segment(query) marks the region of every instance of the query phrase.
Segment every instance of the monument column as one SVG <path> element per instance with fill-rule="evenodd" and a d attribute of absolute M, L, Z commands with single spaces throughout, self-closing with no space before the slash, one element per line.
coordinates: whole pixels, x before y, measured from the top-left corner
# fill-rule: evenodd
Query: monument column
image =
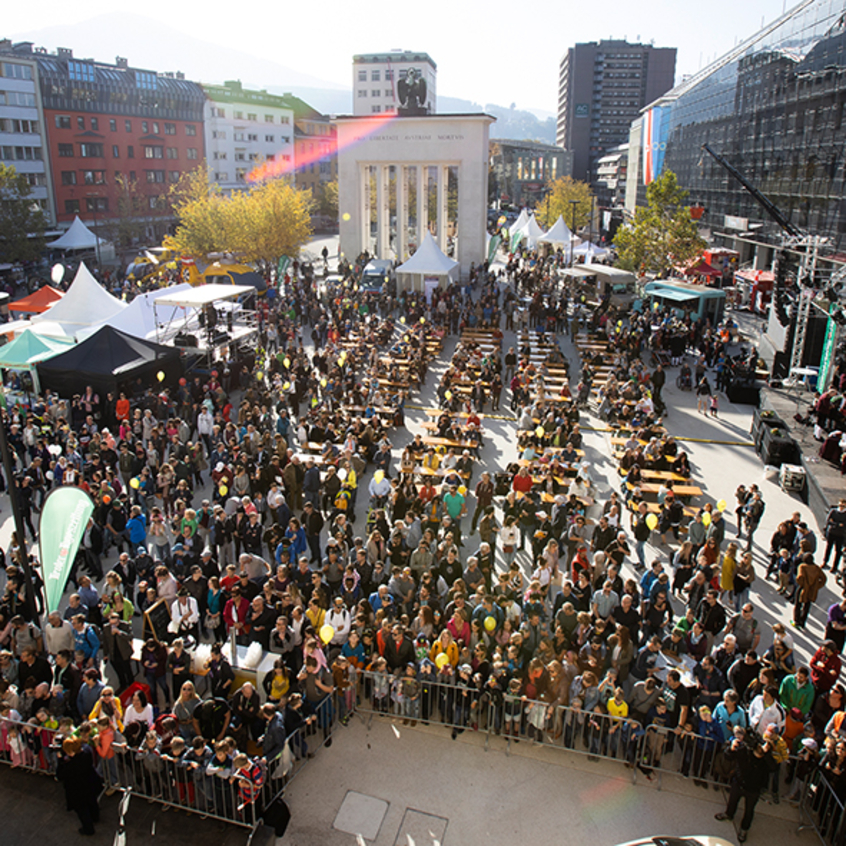
<path fill-rule="evenodd" d="M 400 264 L 407 259 L 408 205 L 408 176 L 410 168 L 399 163 L 396 167 L 396 215 L 397 219 L 396 250 L 397 259 Z"/>
<path fill-rule="evenodd" d="M 438 245 L 443 252 L 446 252 L 447 246 L 448 194 L 448 167 L 439 165 L 437 168 L 437 241 Z"/>
<path fill-rule="evenodd" d="M 360 195 L 360 240 L 359 251 L 370 250 L 371 216 L 372 199 L 371 194 L 370 165 L 362 165 L 359 170 L 360 186 L 361 186 Z"/>
<path fill-rule="evenodd" d="M 428 206 L 429 174 L 428 166 L 424 165 L 417 165 L 417 241 L 418 249 L 422 242 L 428 229 Z"/>

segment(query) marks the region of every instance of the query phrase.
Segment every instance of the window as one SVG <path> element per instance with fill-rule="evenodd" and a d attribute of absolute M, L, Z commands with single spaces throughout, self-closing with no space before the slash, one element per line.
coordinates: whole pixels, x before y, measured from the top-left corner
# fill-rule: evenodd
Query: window
<path fill-rule="evenodd" d="M 124 125 L 125 123 L 125 130 L 128 134 L 132 132 L 132 124 L 130 120 L 125 120 Z"/>
<path fill-rule="evenodd" d="M 244 169 L 238 168 L 240 169 L 236 169 L 236 181 L 241 182 L 245 181 L 247 171 Z"/>
<path fill-rule="evenodd" d="M 290 118 L 287 116 L 281 116 L 279 122 L 284 125 L 286 125 L 290 124 Z"/>
<path fill-rule="evenodd" d="M 285 144 L 289 144 L 290 142 L 290 136 L 281 136 L 281 142 Z"/>
<path fill-rule="evenodd" d="M 246 118 L 250 121 L 257 121 L 257 114 L 253 113 L 248 113 Z"/>
<path fill-rule="evenodd" d="M 26 107 L 30 107 L 34 108 L 36 106 L 35 95 L 30 93 L 11 91 L 0 91 L 0 105 L 5 105 Z"/>
<path fill-rule="evenodd" d="M 46 174 L 31 173 L 29 174 L 24 174 L 29 185 L 33 187 L 41 187 L 46 186 Z"/>
<path fill-rule="evenodd" d="M 393 71 L 392 69 L 388 69 L 386 70 L 385 71 L 385 81 L 391 81 L 393 78 Z"/>
<path fill-rule="evenodd" d="M 146 179 L 147 183 L 165 183 L 165 170 L 146 170 Z"/>
<path fill-rule="evenodd" d="M 243 119 L 243 112 L 241 111 L 235 111 L 234 114 L 234 118 L 237 120 Z"/>
<path fill-rule="evenodd" d="M 258 135 L 256 134 L 248 134 L 247 139 L 248 141 L 253 142 L 258 141 Z"/>
<path fill-rule="evenodd" d="M 190 124 L 186 124 L 185 129 L 186 135 L 191 137 L 195 137 L 197 133 L 196 125 Z"/>
<path fill-rule="evenodd" d="M 0 118 L 0 131 L 19 134 L 38 134 L 39 131 L 38 122 L 29 120 Z"/>
<path fill-rule="evenodd" d="M 242 132 L 233 132 L 233 140 L 243 142 L 246 140 L 246 133 Z"/>
<path fill-rule="evenodd" d="M 234 158 L 235 158 L 235 161 L 243 162 L 246 161 L 246 154 L 244 151 L 238 152 L 236 151 Z"/>
<path fill-rule="evenodd" d="M 91 126 L 91 130 L 94 131 L 99 131 L 99 122 L 97 117 L 92 117 L 90 120 Z"/>
<path fill-rule="evenodd" d="M 159 132 L 159 126 L 158 122 L 153 122 L 152 125 L 152 133 L 158 136 Z"/>
<path fill-rule="evenodd" d="M 141 128 L 142 126 L 142 133 L 144 134 L 148 134 L 149 132 L 149 126 L 148 121 L 142 121 Z"/>
<path fill-rule="evenodd" d="M 33 161 L 42 159 L 42 152 L 40 147 L 20 146 L 4 146 L 2 149 L 2 158 L 11 161 Z"/>
<path fill-rule="evenodd" d="M 130 145 L 127 148 L 127 157 L 131 159 L 132 158 L 134 158 L 134 146 Z"/>
<path fill-rule="evenodd" d="M 371 108 L 372 113 L 380 113 L 382 108 L 378 105 L 373 105 Z"/>
<path fill-rule="evenodd" d="M 157 145 L 144 145 L 143 149 L 144 151 L 144 157 L 148 159 L 160 159 L 164 158 L 164 147 Z"/>
<path fill-rule="evenodd" d="M 101 143 L 80 143 L 79 146 L 80 151 L 79 155 L 82 157 L 89 157 L 87 158 L 95 157 L 102 158 L 104 154 L 104 145 Z"/>
<path fill-rule="evenodd" d="M 106 184 L 106 172 L 102 170 L 82 170 L 83 183 L 87 185 Z"/>
<path fill-rule="evenodd" d="M 265 141 L 269 143 L 273 143 L 276 136 L 272 135 L 265 135 Z"/>
<path fill-rule="evenodd" d="M 119 158 L 119 146 L 115 144 L 116 145 L 112 145 L 112 154 L 113 158 Z"/>
<path fill-rule="evenodd" d="M 141 71 L 135 71 L 135 77 L 136 87 L 148 90 L 156 90 L 157 84 L 157 78 L 155 74 Z"/>
<path fill-rule="evenodd" d="M 174 147 L 167 147 L 167 158 L 173 160 L 178 159 L 179 155 L 178 148 Z"/>
<path fill-rule="evenodd" d="M 227 156 L 227 152 L 221 152 L 215 151 L 213 154 L 213 159 L 216 160 L 226 160 Z"/>
<path fill-rule="evenodd" d="M 291 158 L 291 156 L 287 154 L 283 154 L 282 156 L 282 160 L 286 162 L 290 162 Z"/>
<path fill-rule="evenodd" d="M 60 143 L 58 146 L 58 153 L 59 157 L 74 157 L 74 149 L 73 144 L 67 143 Z"/>
<path fill-rule="evenodd" d="M 380 81 L 381 75 L 380 70 L 372 70 L 371 73 L 371 80 L 372 82 L 376 82 Z"/>
<path fill-rule="evenodd" d="M 164 131 L 165 135 L 176 135 L 176 126 L 174 123 L 166 122 L 164 124 Z"/>
<path fill-rule="evenodd" d="M 373 89 L 371 92 L 371 96 L 376 98 L 380 97 L 380 89 Z"/>
<path fill-rule="evenodd" d="M 68 71 L 70 79 L 77 82 L 92 83 L 95 81 L 94 76 L 94 69 L 93 65 L 81 62 L 68 61 Z"/>
<path fill-rule="evenodd" d="M 215 172 L 215 181 L 224 182 L 228 181 L 228 172 Z"/>
<path fill-rule="evenodd" d="M 215 139 L 226 140 L 226 131 L 222 130 L 212 130 L 212 138 Z"/>
<path fill-rule="evenodd" d="M 71 129 L 71 120 L 70 116 L 62 115 L 55 115 L 55 124 L 56 128 L 63 129 Z"/>
<path fill-rule="evenodd" d="M 360 98 L 366 98 L 367 96 L 367 91 L 362 89 L 363 90 L 358 90 L 357 95 Z"/>
<path fill-rule="evenodd" d="M 26 80 L 32 80 L 32 68 L 28 65 L 21 65 L 4 61 L 2 64 L 2 75 L 7 78 Z"/>
<path fill-rule="evenodd" d="M 177 183 L 180 178 L 180 171 L 169 171 L 168 175 L 170 183 Z"/>
<path fill-rule="evenodd" d="M 218 108 L 214 109 L 213 107 L 212 112 L 213 116 L 219 117 L 221 118 L 225 118 L 225 110 L 221 108 Z"/>
<path fill-rule="evenodd" d="M 160 198 L 156 196 L 149 196 L 148 199 L 148 207 L 152 210 L 158 209 L 160 206 Z"/>
<path fill-rule="evenodd" d="M 135 182 L 137 181 L 136 172 L 134 171 L 130 171 L 129 174 L 129 178 L 130 182 Z"/>
<path fill-rule="evenodd" d="M 197 148 L 187 148 L 187 159 L 192 160 L 198 160 L 198 152 Z"/>
<path fill-rule="evenodd" d="M 77 184 L 77 176 L 76 171 L 63 171 L 61 174 L 61 181 L 62 185 L 68 186 Z"/>
<path fill-rule="evenodd" d="M 366 70 L 359 70 L 358 73 L 358 81 L 362 82 L 366 82 L 367 80 L 367 74 Z"/>
<path fill-rule="evenodd" d="M 84 131 L 86 127 L 85 126 L 85 120 L 84 116 L 77 116 L 76 123 L 77 121 L 77 128 Z"/>
<path fill-rule="evenodd" d="M 86 197 L 86 212 L 104 212 L 108 211 L 108 198 L 102 197 Z"/>
<path fill-rule="evenodd" d="M 72 200 L 65 200 L 64 207 L 65 205 L 65 214 L 78 214 L 80 211 L 80 202 L 77 198 Z"/>
<path fill-rule="evenodd" d="M 260 154 L 258 153 L 250 153 L 248 157 L 249 161 L 253 162 L 257 160 L 260 156 Z"/>
<path fill-rule="evenodd" d="M 264 119 L 266 123 L 274 123 L 274 116 L 271 114 L 264 114 Z"/>

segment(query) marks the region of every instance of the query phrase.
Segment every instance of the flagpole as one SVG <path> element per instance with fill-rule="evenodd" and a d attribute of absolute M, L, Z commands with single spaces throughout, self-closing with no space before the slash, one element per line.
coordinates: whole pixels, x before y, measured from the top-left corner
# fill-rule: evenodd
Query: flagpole
<path fill-rule="evenodd" d="M 0 452 L 7 483 L 8 492 L 21 553 L 21 566 L 24 574 L 26 602 L 29 614 L 29 619 L 34 622 L 37 618 L 37 608 L 24 526 L 18 495 L 18 489 L 11 458 L 7 435 L 6 423 L 11 419 L 5 406 L 5 396 L 3 396 L 4 402 L 3 418 L 0 422 Z"/>

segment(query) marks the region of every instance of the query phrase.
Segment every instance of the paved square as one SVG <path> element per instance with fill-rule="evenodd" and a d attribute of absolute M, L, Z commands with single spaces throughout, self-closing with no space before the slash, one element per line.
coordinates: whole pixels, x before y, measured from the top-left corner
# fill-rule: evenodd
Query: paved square
<path fill-rule="evenodd" d="M 403 816 L 394 846 L 443 846 L 449 820 L 443 817 L 408 808 Z"/>
<path fill-rule="evenodd" d="M 389 808 L 389 802 L 353 791 L 348 791 L 339 809 L 332 826 L 337 830 L 354 835 L 359 835 L 366 840 L 372 841 L 376 839 L 383 820 Z"/>

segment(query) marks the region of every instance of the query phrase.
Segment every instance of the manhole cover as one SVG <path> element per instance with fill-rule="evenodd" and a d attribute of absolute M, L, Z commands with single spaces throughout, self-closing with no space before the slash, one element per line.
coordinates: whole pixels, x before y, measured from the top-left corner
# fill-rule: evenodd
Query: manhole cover
<path fill-rule="evenodd" d="M 352 791 L 348 791 L 340 807 L 333 824 L 334 829 L 353 835 L 359 835 L 366 840 L 375 840 L 389 806 L 389 802 L 374 797 Z"/>
<path fill-rule="evenodd" d="M 395 841 L 394 846 L 443 846 L 449 819 L 409 808 L 405 812 Z"/>

